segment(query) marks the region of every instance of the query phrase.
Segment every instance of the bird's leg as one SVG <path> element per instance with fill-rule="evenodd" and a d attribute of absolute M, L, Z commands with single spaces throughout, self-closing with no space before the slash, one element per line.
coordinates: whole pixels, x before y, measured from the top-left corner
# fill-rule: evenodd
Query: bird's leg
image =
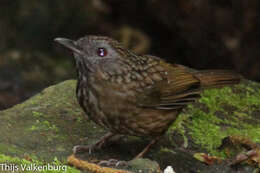
<path fill-rule="evenodd" d="M 98 164 L 102 166 L 110 166 L 117 167 L 120 166 L 118 165 L 123 166 L 127 165 L 127 161 L 121 161 L 114 159 L 110 159 L 108 160 L 104 160 L 99 162 Z M 150 142 L 143 150 L 143 151 L 138 154 L 138 155 L 133 158 L 133 160 L 135 159 L 142 158 L 146 152 L 150 149 L 151 146 L 157 142 L 160 138 L 160 136 L 157 137 Z"/>
<path fill-rule="evenodd" d="M 150 142 L 143 150 L 143 151 L 139 153 L 139 154 L 134 157 L 134 159 L 142 158 L 146 152 L 150 149 L 150 147 L 154 144 L 159 140 L 161 136 L 159 136 L 157 137 Z"/>
<path fill-rule="evenodd" d="M 105 143 L 108 139 L 116 135 L 110 132 L 108 132 L 108 133 L 104 135 L 101 139 L 94 144 L 92 145 L 78 145 L 73 147 L 73 153 L 75 154 L 79 153 L 86 152 L 88 151 L 90 155 L 91 153 L 91 151 L 95 148 L 101 148 Z"/>

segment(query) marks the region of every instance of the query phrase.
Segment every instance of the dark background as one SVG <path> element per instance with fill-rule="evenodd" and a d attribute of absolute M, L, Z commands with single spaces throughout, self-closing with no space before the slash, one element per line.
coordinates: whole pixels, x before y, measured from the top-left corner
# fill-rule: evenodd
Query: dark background
<path fill-rule="evenodd" d="M 24 1 L 14 0 L 0 0 L 0 109 L 4 109 L 18 103 L 35 94 L 47 86 L 60 82 L 67 79 L 76 78 L 73 59 L 68 51 L 53 42 L 54 37 L 66 37 L 74 39 L 90 34 L 106 35 L 117 39 L 123 42 L 125 46 L 140 54 L 152 54 L 163 58 L 170 62 L 179 63 L 197 69 L 233 69 L 249 79 L 260 81 L 260 19 L 260 0 L 254 0 L 173 0 L 73 0 L 28 0 Z"/>

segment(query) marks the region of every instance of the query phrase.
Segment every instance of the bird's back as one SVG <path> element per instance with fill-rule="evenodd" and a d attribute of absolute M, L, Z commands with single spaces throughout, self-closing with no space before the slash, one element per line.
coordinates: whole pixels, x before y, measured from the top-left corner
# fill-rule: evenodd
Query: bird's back
<path fill-rule="evenodd" d="M 95 73 L 90 75 L 88 84 L 89 86 L 87 91 L 89 100 L 86 103 L 89 109 L 90 116 L 96 123 L 109 129 L 113 132 L 117 133 L 140 136 L 155 136 L 163 133 L 168 127 L 177 117 L 178 113 L 189 103 L 194 102 L 200 95 L 201 90 L 209 87 L 222 86 L 228 84 L 233 84 L 238 83 L 240 77 L 234 73 L 227 71 L 194 71 L 180 65 L 167 63 L 159 58 L 155 58 L 151 56 L 147 56 L 139 62 L 136 56 L 134 61 L 130 61 L 108 62 L 102 66 Z"/>

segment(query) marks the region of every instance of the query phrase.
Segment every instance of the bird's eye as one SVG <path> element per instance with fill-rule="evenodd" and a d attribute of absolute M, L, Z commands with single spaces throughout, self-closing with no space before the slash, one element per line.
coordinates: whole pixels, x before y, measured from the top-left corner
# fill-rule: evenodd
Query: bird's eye
<path fill-rule="evenodd" d="M 97 51 L 98 56 L 103 57 L 105 57 L 107 54 L 107 49 L 105 48 L 98 48 Z"/>

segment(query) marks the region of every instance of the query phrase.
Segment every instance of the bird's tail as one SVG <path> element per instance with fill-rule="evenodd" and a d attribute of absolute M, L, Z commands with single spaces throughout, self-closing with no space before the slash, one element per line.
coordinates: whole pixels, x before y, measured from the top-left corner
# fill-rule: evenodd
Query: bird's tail
<path fill-rule="evenodd" d="M 201 71 L 195 72 L 194 76 L 200 80 L 201 87 L 203 88 L 220 87 L 228 85 L 238 84 L 241 80 L 242 76 L 234 72 L 226 70 L 203 70 Z"/>

